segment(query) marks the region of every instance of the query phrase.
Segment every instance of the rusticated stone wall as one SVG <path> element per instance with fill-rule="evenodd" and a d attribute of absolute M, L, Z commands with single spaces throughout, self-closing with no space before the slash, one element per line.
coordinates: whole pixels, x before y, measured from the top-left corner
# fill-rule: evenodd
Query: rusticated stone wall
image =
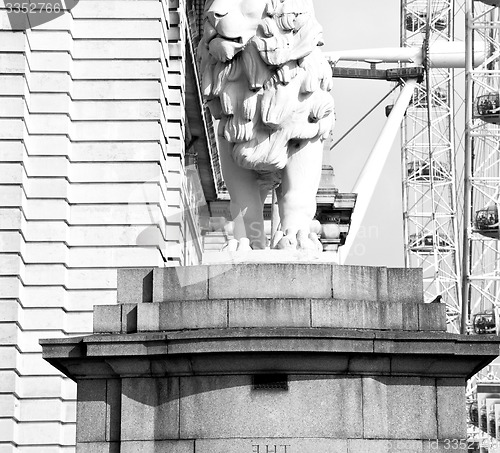
<path fill-rule="evenodd" d="M 7 0 L 0 0 L 0 453 L 21 452 L 52 453 L 73 451 L 75 440 L 75 385 L 42 359 L 38 338 L 92 333 L 92 312 L 94 304 L 116 304 L 116 269 L 124 267 L 159 266 L 196 263 L 201 255 L 194 211 L 189 209 L 189 185 L 184 168 L 184 111 L 186 19 L 183 0 L 85 0 L 55 19 L 27 30 L 12 31 L 7 11 Z"/>

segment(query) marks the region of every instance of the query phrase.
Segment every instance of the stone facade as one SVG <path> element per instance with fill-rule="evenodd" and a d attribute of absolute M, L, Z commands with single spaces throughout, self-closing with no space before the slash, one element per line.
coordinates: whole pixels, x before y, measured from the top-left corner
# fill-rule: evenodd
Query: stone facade
<path fill-rule="evenodd" d="M 496 357 L 500 340 L 495 336 L 464 336 L 446 333 L 444 304 L 423 304 L 422 270 L 412 270 L 297 263 L 293 264 L 250 264 L 199 266 L 180 268 L 125 270 L 119 272 L 119 297 L 123 297 L 119 306 L 97 306 L 94 313 L 94 336 L 42 341 L 45 359 L 78 382 L 77 452 L 82 452 L 261 453 L 355 453 L 378 452 L 419 453 L 466 449 L 465 380 Z"/>
<path fill-rule="evenodd" d="M 75 451 L 75 384 L 41 359 L 40 337 L 61 337 L 91 333 L 93 304 L 116 304 L 116 268 L 197 263 L 202 255 L 196 209 L 202 202 L 196 188 L 197 171 L 186 171 L 185 157 L 186 127 L 185 114 L 187 20 L 184 1 L 81 0 L 72 10 L 32 29 L 13 31 L 7 12 L 7 1 L 0 0 L 0 406 L 0 453 L 29 452 L 57 453 Z"/>

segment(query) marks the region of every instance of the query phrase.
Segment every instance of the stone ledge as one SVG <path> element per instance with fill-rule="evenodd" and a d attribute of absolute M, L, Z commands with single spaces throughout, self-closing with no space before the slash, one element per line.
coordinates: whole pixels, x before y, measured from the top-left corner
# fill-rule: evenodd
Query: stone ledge
<path fill-rule="evenodd" d="M 446 331 L 445 306 L 441 304 L 414 304 L 402 302 L 324 299 L 294 298 L 265 299 L 246 298 L 242 299 L 225 299 L 174 301 L 155 303 L 123 304 L 112 306 L 94 306 L 94 333 L 133 333 L 205 328 L 244 327 L 317 327 L 404 331 Z"/>
<path fill-rule="evenodd" d="M 270 365 L 275 366 L 282 360 L 290 368 L 298 357 L 307 356 L 306 362 L 309 369 L 314 368 L 318 357 L 328 357 L 323 365 L 332 372 L 339 372 L 338 367 L 357 373 L 367 370 L 401 375 L 431 373 L 444 376 L 458 376 L 469 377 L 499 355 L 500 338 L 495 336 L 468 337 L 445 333 L 434 333 L 366 331 L 346 329 L 307 328 L 285 329 L 254 328 L 250 329 L 205 329 L 167 333 L 100 335 L 95 335 L 73 339 L 41 340 L 43 357 L 60 369 L 71 374 L 80 374 L 85 367 L 93 367 L 95 373 L 107 373 L 121 361 L 128 363 L 123 368 L 126 373 L 132 373 L 130 362 L 140 364 L 141 373 L 153 373 L 152 361 L 161 363 L 158 367 L 165 373 L 176 371 L 188 374 L 195 372 L 198 363 L 198 372 L 210 373 L 224 365 L 227 372 L 232 372 L 246 361 L 252 364 L 256 356 L 269 358 Z M 105 366 L 97 366 L 100 361 L 105 361 Z M 387 369 L 387 358 L 391 360 Z"/>
<path fill-rule="evenodd" d="M 423 302 L 422 269 L 402 269 L 379 267 L 355 266 L 341 266 L 330 263 L 319 263 L 289 262 L 287 263 L 263 263 L 223 264 L 204 266 L 128 269 L 120 270 L 118 274 L 118 302 L 123 303 L 156 302 L 190 300 L 249 298 L 332 298 L 348 300 L 356 300 L 419 303 Z"/>

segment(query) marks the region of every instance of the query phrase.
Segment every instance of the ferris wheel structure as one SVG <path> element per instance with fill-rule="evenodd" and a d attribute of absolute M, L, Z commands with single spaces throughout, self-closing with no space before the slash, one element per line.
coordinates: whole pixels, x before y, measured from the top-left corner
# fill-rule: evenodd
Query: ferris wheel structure
<path fill-rule="evenodd" d="M 339 252 L 339 262 L 343 263 L 349 255 L 385 163 L 397 128 L 401 126 L 403 217 L 406 266 L 423 268 L 425 302 L 446 303 L 448 330 L 452 332 L 490 333 L 500 326 L 500 228 L 499 224 L 500 178 L 500 0 L 401 0 L 401 47 L 340 51 L 328 54 L 334 77 L 379 78 L 395 82 L 402 88 L 392 108 L 386 109 L 388 119 L 353 189 L 358 197 L 346 242 Z M 371 67 L 346 67 L 340 62 L 363 62 Z M 379 64 L 398 64 L 385 70 Z M 464 104 L 465 110 L 458 109 L 456 104 Z M 464 130 L 465 136 L 457 139 Z"/>
<path fill-rule="evenodd" d="M 498 312 L 500 308 L 500 251 L 498 213 L 500 198 L 500 28 L 500 0 L 487 0 L 481 1 L 465 0 L 466 26 L 466 44 L 467 48 L 466 75 L 465 163 L 464 216 L 463 265 L 463 296 L 464 304 L 462 314 L 463 324 L 470 322 L 474 325 L 480 324 L 488 331 L 486 324 L 498 327 Z M 475 52 L 483 52 L 485 57 L 479 66 L 474 65 L 471 56 Z"/>
<path fill-rule="evenodd" d="M 425 301 L 446 303 L 448 329 L 454 333 L 460 331 L 461 296 L 460 238 L 458 215 L 455 127 L 455 104 L 454 67 L 437 67 L 431 63 L 429 56 L 432 48 L 444 44 L 452 43 L 454 39 L 455 0 L 403 0 L 401 7 L 401 47 L 423 47 L 424 56 L 425 80 L 416 87 L 402 124 L 401 134 L 403 207 L 405 262 L 406 267 L 421 267 L 423 271 Z"/>

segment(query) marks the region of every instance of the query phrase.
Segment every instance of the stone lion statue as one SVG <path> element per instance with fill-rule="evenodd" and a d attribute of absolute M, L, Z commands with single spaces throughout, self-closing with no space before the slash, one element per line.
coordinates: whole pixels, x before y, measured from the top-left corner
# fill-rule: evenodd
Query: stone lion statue
<path fill-rule="evenodd" d="M 202 94 L 213 117 L 219 121 L 218 134 L 222 172 L 230 195 L 235 237 L 239 242 L 238 249 L 261 249 L 266 247 L 263 218 L 263 204 L 270 190 L 276 188 L 281 225 L 273 243 L 279 249 L 322 249 L 317 235 L 310 230 L 316 209 L 316 195 L 321 175 L 323 142 L 333 127 L 334 119 L 334 104 L 330 91 L 332 87 L 331 67 L 318 49 L 322 42 L 322 30 L 314 15 L 312 0 L 206 0 L 204 32 L 198 50 L 202 79 Z"/>

